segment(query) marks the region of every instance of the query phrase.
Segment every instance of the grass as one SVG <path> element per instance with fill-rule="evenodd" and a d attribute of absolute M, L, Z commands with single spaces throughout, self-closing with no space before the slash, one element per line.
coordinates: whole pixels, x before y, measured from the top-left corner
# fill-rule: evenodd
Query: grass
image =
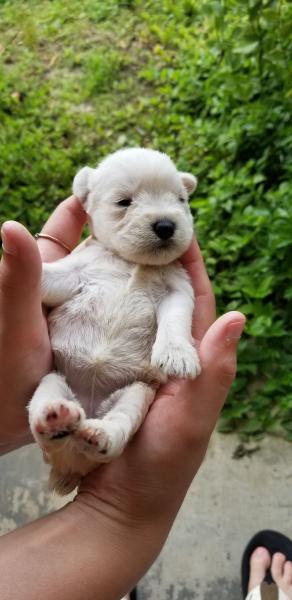
<path fill-rule="evenodd" d="M 180 169 L 199 175 L 199 188 L 191 203 L 197 232 L 217 296 L 219 311 L 242 309 L 248 316 L 247 330 L 239 350 L 239 372 L 221 422 L 222 430 L 229 431 L 236 429 L 244 436 L 260 436 L 266 431 L 292 439 L 292 385 L 291 364 L 292 342 L 291 280 L 292 274 L 292 225 L 291 166 L 292 138 L 291 117 L 291 88 L 288 65 L 292 55 L 291 36 L 292 9 L 288 2 L 217 0 L 88 0 L 67 2 L 63 0 L 0 0 L 0 162 L 1 222 L 10 217 L 22 221 L 33 233 L 38 231 L 56 204 L 71 193 L 72 180 L 78 168 L 86 164 L 94 165 L 108 153 L 125 146 L 143 145 L 168 152 Z"/>

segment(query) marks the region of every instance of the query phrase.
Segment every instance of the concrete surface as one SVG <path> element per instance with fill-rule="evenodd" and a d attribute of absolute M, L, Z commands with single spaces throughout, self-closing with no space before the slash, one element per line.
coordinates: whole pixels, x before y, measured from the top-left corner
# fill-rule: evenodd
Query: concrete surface
<path fill-rule="evenodd" d="M 292 538 L 292 491 L 292 445 L 276 438 L 266 438 L 257 445 L 253 443 L 251 449 L 256 451 L 236 460 L 233 455 L 239 444 L 238 437 L 214 434 L 207 457 L 186 498 L 163 552 L 139 586 L 138 600 L 240 600 L 240 561 L 242 552 L 249 538 L 257 531 L 264 528 L 278 529 Z M 60 506 L 60 501 L 46 490 L 47 468 L 43 465 L 39 451 L 34 447 L 28 447 L 3 457 L 0 461 L 0 533 L 6 532 Z"/>

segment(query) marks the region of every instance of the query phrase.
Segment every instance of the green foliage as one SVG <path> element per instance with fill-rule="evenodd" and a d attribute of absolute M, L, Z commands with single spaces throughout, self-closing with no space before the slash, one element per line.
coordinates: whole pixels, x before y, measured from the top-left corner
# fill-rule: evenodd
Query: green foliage
<path fill-rule="evenodd" d="M 291 153 L 292 147 L 291 98 L 292 4 L 287 0 L 109 0 L 73 0 L 68 4 L 65 0 L 23 1 L 0 1 L 0 128 L 1 219 L 14 218 L 21 220 L 33 231 L 39 230 L 43 221 L 58 201 L 70 193 L 72 179 L 78 167 L 87 163 L 93 164 L 109 152 L 122 146 L 147 145 L 169 153 L 181 169 L 193 171 L 199 178 L 199 189 L 191 201 L 197 233 L 216 292 L 219 312 L 240 308 L 247 316 L 247 328 L 239 350 L 238 374 L 220 425 L 224 431 L 238 430 L 247 435 L 259 435 L 266 431 L 283 434 L 292 440 L 292 376 L 291 365 L 292 343 L 292 220 Z"/>
<path fill-rule="evenodd" d="M 121 61 L 119 53 L 113 50 L 109 50 L 106 46 L 103 49 L 90 55 L 87 64 L 87 74 L 86 78 L 89 95 L 94 95 L 111 89 L 115 79 L 118 75 L 121 67 Z"/>

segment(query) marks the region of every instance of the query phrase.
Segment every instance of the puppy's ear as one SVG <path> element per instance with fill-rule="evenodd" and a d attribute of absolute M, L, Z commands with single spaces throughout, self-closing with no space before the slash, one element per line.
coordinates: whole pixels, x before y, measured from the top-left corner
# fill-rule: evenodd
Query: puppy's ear
<path fill-rule="evenodd" d="M 86 166 L 79 171 L 76 175 L 73 182 L 73 193 L 81 202 L 85 206 L 87 198 L 89 191 L 89 180 L 90 176 L 95 170 Z"/>
<path fill-rule="evenodd" d="M 196 177 L 190 173 L 180 172 L 180 176 L 182 180 L 182 182 L 187 191 L 189 195 L 195 191 L 197 187 L 198 182 Z"/>

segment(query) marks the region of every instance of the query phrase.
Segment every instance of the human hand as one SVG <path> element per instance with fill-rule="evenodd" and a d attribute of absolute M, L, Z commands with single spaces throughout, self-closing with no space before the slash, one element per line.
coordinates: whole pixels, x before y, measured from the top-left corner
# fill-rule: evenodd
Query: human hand
<path fill-rule="evenodd" d="M 66 250 L 52 241 L 41 239 L 37 242 L 21 224 L 11 221 L 3 224 L 1 231 L 3 247 L 3 255 L 0 266 L 0 436 L 0 454 L 18 447 L 33 440 L 29 430 L 26 406 L 35 388 L 41 379 L 50 369 L 52 365 L 51 350 L 46 321 L 42 311 L 40 290 L 41 270 L 41 259 L 47 262 L 59 259 L 66 255 Z M 72 196 L 59 205 L 43 228 L 43 233 L 51 235 L 73 248 L 79 239 L 86 220 L 86 215 L 77 199 Z"/>
<path fill-rule="evenodd" d="M 122 597 L 142 576 L 160 551 L 190 483 L 203 459 L 209 439 L 233 378 L 236 366 L 236 347 L 244 322 L 244 316 L 237 312 L 228 313 L 215 322 L 215 304 L 210 285 L 197 244 L 195 242 L 182 260 L 190 274 L 196 291 L 196 308 L 193 334 L 196 339 L 203 371 L 195 381 L 172 380 L 161 388 L 142 427 L 119 459 L 94 471 L 84 479 L 74 502 L 40 520 L 1 538 L 1 557 L 2 586 L 9 594 L 16 581 L 21 582 L 14 594 L 16 598 L 33 600 L 39 598 L 39 589 L 45 589 L 47 600 L 62 596 L 71 600 L 103 598 L 114 600 Z M 28 396 L 34 384 L 32 373 L 37 381 L 50 367 L 50 352 L 45 324 L 36 296 L 39 292 L 39 260 L 35 245 L 26 232 L 21 231 L 20 236 L 26 235 L 26 259 L 30 259 L 27 249 L 31 248 L 36 264 L 33 280 L 26 260 L 22 261 L 23 276 L 19 285 L 20 269 L 16 269 L 16 258 L 6 256 L 6 280 L 2 262 L 0 273 L 9 284 L 1 288 L 1 311 L 6 315 L 17 344 L 16 360 L 12 347 L 6 348 L 11 333 L 8 327 L 3 329 L 5 354 L 10 356 L 10 362 L 0 361 L 0 383 L 2 392 L 13 390 L 13 396 L 2 395 L 2 412 L 15 435 L 26 430 L 25 400 L 22 389 L 12 382 L 16 369 L 20 370 L 22 385 L 27 384 Z M 42 250 L 57 253 L 63 252 L 41 240 Z M 38 327 L 32 326 L 27 320 L 28 313 L 38 320 Z M 48 232 L 62 239 L 62 232 L 53 229 Z M 33 329 L 38 343 L 33 344 L 30 337 Z M 20 286 L 22 295 L 22 305 L 16 296 Z M 17 324 L 14 328 L 13 310 L 16 306 Z M 8 375 L 4 386 L 6 365 Z M 25 349 L 20 356 L 18 347 Z M 18 429 L 14 419 L 19 418 Z M 21 331 L 20 342 L 16 336 Z M 80 228 L 83 215 L 76 230 Z M 33 577 L 37 569 L 38 577 Z"/>
<path fill-rule="evenodd" d="M 208 443 L 236 371 L 236 349 L 245 321 L 244 316 L 238 312 L 229 312 L 215 321 L 215 301 L 197 242 L 193 242 L 182 261 L 189 273 L 195 289 L 196 305 L 193 333 L 199 353 L 203 372 L 195 381 L 174 379 L 161 387 L 143 425 L 121 457 L 91 473 L 83 481 L 74 503 L 82 511 L 93 511 L 98 520 L 106 523 L 105 530 L 115 537 L 116 552 L 126 557 L 130 547 L 131 585 L 143 574 L 161 549 L 186 492 L 204 457 Z"/>

